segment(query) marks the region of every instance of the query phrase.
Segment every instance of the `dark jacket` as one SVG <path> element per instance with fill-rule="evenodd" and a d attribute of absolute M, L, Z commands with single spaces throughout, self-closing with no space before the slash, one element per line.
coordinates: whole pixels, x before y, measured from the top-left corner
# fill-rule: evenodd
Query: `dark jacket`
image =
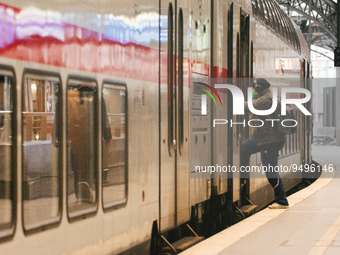
<path fill-rule="evenodd" d="M 254 119 L 258 119 L 263 120 L 264 124 L 262 127 L 249 127 L 250 133 L 250 137 L 254 138 L 258 143 L 257 145 L 261 145 L 278 142 L 285 141 L 285 134 L 278 134 L 275 128 L 276 127 L 272 127 L 272 121 L 264 121 L 267 119 L 275 119 L 274 113 L 269 115 L 260 116 L 250 113 L 249 120 Z M 269 88 L 257 93 L 258 97 L 252 101 L 254 108 L 258 110 L 267 110 L 271 108 L 272 104 L 272 94 Z M 261 124 L 258 122 L 251 122 L 251 126 L 258 126 Z M 249 110 L 247 101 L 245 103 L 245 109 Z M 274 122 L 275 123 L 281 125 L 280 123 Z"/>

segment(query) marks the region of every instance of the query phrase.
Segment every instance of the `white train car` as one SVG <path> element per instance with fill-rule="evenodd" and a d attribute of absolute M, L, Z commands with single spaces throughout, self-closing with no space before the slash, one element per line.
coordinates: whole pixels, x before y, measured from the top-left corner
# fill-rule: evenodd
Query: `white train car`
<path fill-rule="evenodd" d="M 239 166 L 240 145 L 246 137 L 247 129 L 225 127 L 212 128 L 212 118 L 233 118 L 230 94 L 219 91 L 224 108 L 214 108 L 208 99 L 208 115 L 201 115 L 201 92 L 196 87 L 210 78 L 228 79 L 244 91 L 249 84 L 238 83 L 236 78 L 254 78 L 308 77 L 308 54 L 302 34 L 272 1 L 187 0 L 94 1 L 42 1 L 2 0 L 0 4 L 0 209 L 0 254 L 159 254 L 168 240 L 172 242 L 185 236 L 187 223 L 199 234 L 209 236 L 215 231 L 232 224 L 234 207 L 241 207 L 251 200 L 261 208 L 273 200 L 271 189 L 266 179 L 249 176 L 241 183 L 240 176 L 196 173 L 192 167 L 219 164 Z M 309 119 L 301 117 L 300 132 L 289 137 L 280 158 L 280 163 L 295 162 L 299 164 L 311 162 L 310 150 L 311 124 Z M 301 178 L 285 179 L 286 190 L 301 182 Z M 252 164 L 259 164 L 258 155 L 252 158 Z M 309 90 L 308 83 L 301 85 Z"/>

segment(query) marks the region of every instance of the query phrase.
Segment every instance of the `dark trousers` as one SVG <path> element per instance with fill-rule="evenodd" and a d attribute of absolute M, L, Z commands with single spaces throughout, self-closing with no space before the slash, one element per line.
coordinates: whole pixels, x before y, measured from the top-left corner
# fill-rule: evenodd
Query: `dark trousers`
<path fill-rule="evenodd" d="M 261 158 L 263 166 L 267 166 L 269 170 L 269 166 L 273 167 L 277 166 L 278 162 L 279 151 L 283 148 L 284 142 L 279 142 L 273 143 L 257 146 L 257 141 L 252 138 L 247 138 L 243 143 L 241 147 L 241 156 L 240 154 L 241 162 L 241 166 L 245 167 L 249 165 L 250 156 L 255 153 L 261 152 Z M 281 205 L 289 205 L 287 200 L 286 195 L 282 181 L 278 172 L 274 171 L 267 171 L 266 176 L 269 182 L 273 188 L 276 202 Z"/>

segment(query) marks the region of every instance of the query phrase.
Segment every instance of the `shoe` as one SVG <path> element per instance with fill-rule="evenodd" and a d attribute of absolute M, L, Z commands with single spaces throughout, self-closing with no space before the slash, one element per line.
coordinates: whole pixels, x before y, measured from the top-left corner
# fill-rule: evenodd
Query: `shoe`
<path fill-rule="evenodd" d="M 288 209 L 289 207 L 289 205 L 281 205 L 276 203 L 272 203 L 274 204 L 268 206 L 269 209 Z"/>

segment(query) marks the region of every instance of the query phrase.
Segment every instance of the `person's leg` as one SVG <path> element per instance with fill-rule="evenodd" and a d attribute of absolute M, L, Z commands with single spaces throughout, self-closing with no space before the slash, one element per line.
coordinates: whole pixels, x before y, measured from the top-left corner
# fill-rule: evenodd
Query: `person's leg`
<path fill-rule="evenodd" d="M 268 146 L 264 146 L 261 151 L 261 156 L 263 165 L 267 167 L 267 170 L 266 175 L 269 182 L 273 188 L 274 190 L 274 194 L 276 202 L 280 205 L 288 205 L 288 202 L 282 181 L 279 174 L 277 168 L 275 172 L 275 167 L 277 166 L 278 162 L 279 150 L 282 149 L 284 143 L 283 142 L 281 143 L 269 144 Z"/>
<path fill-rule="evenodd" d="M 261 151 L 261 147 L 257 146 L 257 142 L 256 140 L 252 138 L 248 138 L 243 142 L 241 146 L 240 163 L 241 166 L 249 166 L 249 164 L 250 156 L 253 154 Z"/>
<path fill-rule="evenodd" d="M 261 149 L 258 145 L 257 147 L 257 142 L 256 140 L 252 138 L 248 138 L 243 142 L 241 146 L 240 161 L 240 167 L 245 167 L 249 166 L 250 156 L 255 153 L 261 151 Z M 240 171 L 240 183 L 242 187 L 246 182 L 246 179 L 249 178 L 249 173 L 244 172 Z"/>

